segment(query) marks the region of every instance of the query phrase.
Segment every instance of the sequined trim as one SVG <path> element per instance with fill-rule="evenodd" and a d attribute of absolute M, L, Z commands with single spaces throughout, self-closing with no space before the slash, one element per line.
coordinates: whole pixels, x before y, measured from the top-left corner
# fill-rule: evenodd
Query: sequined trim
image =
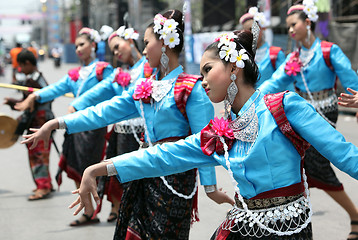
<path fill-rule="evenodd" d="M 298 94 L 302 97 L 306 99 L 306 101 L 310 103 L 316 110 L 317 108 L 321 109 L 323 113 L 331 112 L 337 109 L 337 106 L 338 100 L 336 95 L 334 89 L 328 89 L 317 92 L 311 92 L 313 100 L 311 99 L 310 98 L 308 93 L 297 91 Z"/>
<path fill-rule="evenodd" d="M 134 119 L 126 120 L 115 124 L 115 132 L 123 134 L 133 134 L 133 127 L 135 131 L 135 133 L 139 133 L 144 132 L 144 120 L 141 118 L 136 118 Z"/>
<path fill-rule="evenodd" d="M 264 199 L 257 199 L 251 200 L 245 199 L 245 201 L 254 218 L 267 227 L 267 229 L 272 229 L 281 232 L 293 231 L 306 223 L 309 216 L 310 209 L 308 200 L 301 194 L 300 195 L 285 197 L 279 197 Z M 263 236 L 267 236 L 271 234 L 269 231 L 258 226 L 253 219 L 242 207 L 242 205 L 239 199 L 235 198 L 236 204 L 232 210 L 228 214 L 226 219 L 221 226 L 222 229 L 231 231 L 232 232 L 239 232 L 244 236 L 255 236 L 259 238 Z"/>
<path fill-rule="evenodd" d="M 255 111 L 255 105 L 253 102 L 252 104 L 246 112 L 239 117 L 229 123 L 229 127 L 233 130 L 234 136 L 237 139 L 241 141 L 248 142 L 253 142 L 256 140 L 258 129 L 258 119 L 257 115 Z"/>

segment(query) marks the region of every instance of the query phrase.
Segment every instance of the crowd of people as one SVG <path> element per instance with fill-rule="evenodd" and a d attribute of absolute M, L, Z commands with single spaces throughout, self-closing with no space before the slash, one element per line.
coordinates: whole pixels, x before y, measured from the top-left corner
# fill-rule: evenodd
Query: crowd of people
<path fill-rule="evenodd" d="M 28 50 L 23 50 L 16 56 L 22 70 L 27 76 L 26 86 L 42 88 L 41 90 L 24 96 L 22 100 L 5 99 L 14 110 L 24 111 L 22 118 L 29 119 L 18 134 L 27 131 L 22 142 L 27 145 L 31 169 L 37 187 L 28 200 L 46 199 L 53 189 L 48 167 L 49 152 L 52 132 L 57 129 L 66 130 L 56 181 L 61 185 L 63 171 L 75 182 L 77 198 L 69 207 L 77 207 L 74 214 L 83 213 L 78 219 L 70 223 L 72 227 L 98 223 L 98 215 L 105 193 L 112 207 L 107 222 L 117 221 L 113 239 L 188 239 L 191 224 L 198 220 L 198 176 L 207 196 L 218 204 L 227 203 L 233 205 L 223 223 L 213 232 L 212 239 L 313 239 L 311 221 L 312 213 L 309 188 L 315 187 L 323 190 L 349 214 L 351 230 L 346 239 L 358 239 L 358 210 L 347 194 L 332 168 L 331 164 L 358 180 L 358 148 L 347 141 L 335 128 L 338 115 L 338 105 L 358 108 L 358 77 L 349 60 L 336 44 L 320 40 L 314 33 L 317 16 L 313 0 L 306 0 L 289 7 L 286 20 L 289 35 L 297 44 L 297 48 L 286 56 L 280 47 L 268 45 L 262 37 L 267 26 L 263 14 L 254 6 L 239 19 L 242 29 L 220 35 L 206 49 L 202 56 L 199 75 L 186 74 L 179 62 L 179 56 L 184 46 L 184 14 L 178 10 L 170 10 L 156 15 L 144 32 L 144 51 L 138 48 L 139 33 L 129 26 L 122 26 L 114 32 L 108 25 L 100 33 L 90 28 L 81 29 L 75 42 L 77 55 L 82 63 L 55 83 L 48 85 L 37 68 L 35 56 Z M 68 108 L 68 115 L 52 118 L 51 101 L 67 92 L 72 92 L 75 97 Z M 221 165 L 227 170 L 232 180 L 236 196 L 230 196 L 217 187 L 215 167 Z M 96 57 L 98 42 L 102 49 L 105 40 L 115 58 L 125 66 L 115 68 Z M 224 101 L 223 118 L 214 117 L 213 104 Z M 347 91 L 337 98 L 335 86 L 337 76 Z M 107 126 L 113 124 L 113 128 L 107 131 Z"/>

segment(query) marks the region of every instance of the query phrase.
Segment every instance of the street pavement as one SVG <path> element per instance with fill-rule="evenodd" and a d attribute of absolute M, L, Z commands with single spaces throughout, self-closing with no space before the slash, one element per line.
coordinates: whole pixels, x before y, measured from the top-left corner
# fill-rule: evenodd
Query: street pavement
<path fill-rule="evenodd" d="M 99 217 L 102 222 L 96 225 L 81 227 L 71 227 L 67 225 L 76 218 L 72 215 L 73 210 L 68 209 L 69 204 L 76 199 L 70 192 L 75 189 L 73 181 L 67 178 L 64 173 L 63 177 L 64 181 L 59 190 L 53 193 L 51 198 L 38 201 L 28 201 L 27 197 L 35 187 L 30 172 L 26 147 L 18 142 L 8 149 L 0 149 L 0 240 L 59 240 L 84 239 L 88 240 L 97 239 L 113 239 L 115 224 L 105 222 L 110 212 L 110 203 L 105 201 Z M 312 220 L 314 236 L 314 240 L 341 240 L 346 238 L 350 230 L 348 214 L 322 191 L 313 188 L 311 195 L 314 214 Z M 230 209 L 230 205 L 226 204 L 219 205 L 210 200 L 205 194 L 202 187 L 199 187 L 199 210 L 200 222 L 194 223 L 191 230 L 190 239 L 194 240 L 209 239 L 216 228 L 225 217 L 226 212 Z M 337 128 L 347 139 L 358 146 L 358 126 L 354 117 L 350 115 L 340 115 Z M 54 83 L 67 73 L 69 69 L 78 65 L 74 64 L 62 64 L 60 68 L 55 68 L 51 59 L 39 63 L 39 68 L 50 83 Z M 345 190 L 352 199 L 354 203 L 358 205 L 358 199 L 357 182 L 346 174 L 336 169 L 337 176 L 344 184 Z M 223 167 L 216 167 L 217 172 L 218 186 L 223 188 L 231 197 L 234 193 L 229 176 Z M 52 106 L 56 116 L 61 116 L 67 113 L 67 106 L 71 102 L 71 98 L 61 97 L 54 101 Z M 52 145 L 50 160 L 50 170 L 52 177 L 56 174 L 59 156 Z M 0 102 L 5 96 L 22 97 L 16 90 L 0 89 Z M 18 112 L 11 111 L 8 106 L 0 105 L 0 113 L 4 113 L 14 118 L 18 116 Z M 55 136 L 55 140 L 61 151 L 64 131 L 58 130 Z M 10 83 L 10 66 L 7 66 L 5 77 L 0 77 L 0 82 Z M 221 105 L 216 105 L 216 113 L 221 109 Z M 54 187 L 56 184 L 53 178 Z"/>

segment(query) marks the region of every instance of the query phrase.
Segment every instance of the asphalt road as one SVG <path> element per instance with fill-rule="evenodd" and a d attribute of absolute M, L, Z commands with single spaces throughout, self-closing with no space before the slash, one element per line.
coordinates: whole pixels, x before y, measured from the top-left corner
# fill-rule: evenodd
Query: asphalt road
<path fill-rule="evenodd" d="M 74 228 L 67 225 L 76 218 L 72 216 L 73 210 L 68 210 L 68 206 L 75 198 L 70 192 L 75 189 L 74 182 L 63 175 L 64 181 L 59 190 L 52 194 L 51 198 L 44 200 L 31 202 L 26 199 L 35 186 L 31 177 L 27 155 L 26 147 L 17 142 L 12 147 L 0 150 L 0 239 L 9 240 L 19 240 L 28 239 L 41 240 L 84 239 L 88 240 L 97 239 L 112 239 L 115 225 L 106 222 L 110 209 L 110 203 L 106 201 L 99 216 L 101 220 L 100 224 L 84 227 Z M 336 240 L 346 239 L 349 231 L 349 219 L 345 211 L 341 208 L 328 196 L 322 191 L 312 189 L 311 196 L 314 214 L 312 220 L 315 240 Z M 216 228 L 224 218 L 226 213 L 230 208 L 228 204 L 218 205 L 206 197 L 202 187 L 199 187 L 199 208 L 200 222 L 193 224 L 190 236 L 193 240 L 209 239 Z M 350 115 L 340 115 L 337 128 L 347 139 L 358 146 L 358 126 L 356 120 Z M 78 66 L 73 64 L 64 64 L 59 68 L 54 68 L 52 61 L 48 60 L 39 63 L 39 68 L 50 83 L 57 81 L 71 68 Z M 337 175 L 344 184 L 345 189 L 355 203 L 358 204 L 357 182 L 344 173 L 337 170 Z M 217 167 L 218 186 L 224 188 L 229 194 L 233 194 L 233 188 L 226 172 L 222 167 Z M 53 108 L 56 116 L 64 115 L 67 110 L 67 105 L 72 99 L 61 97 L 54 101 Z M 50 169 L 52 177 L 56 173 L 59 157 L 54 148 L 52 147 L 50 159 Z M 20 97 L 18 91 L 6 89 L 0 89 L 0 102 L 5 96 Z M 4 113 L 14 118 L 18 116 L 19 112 L 12 112 L 8 106 L 0 105 L 0 113 Z M 63 139 L 63 131 L 56 131 L 55 140 L 61 149 Z M 10 83 L 10 66 L 7 66 L 6 77 L 0 77 L 0 82 Z M 219 111 L 221 105 L 217 105 L 215 110 Z"/>

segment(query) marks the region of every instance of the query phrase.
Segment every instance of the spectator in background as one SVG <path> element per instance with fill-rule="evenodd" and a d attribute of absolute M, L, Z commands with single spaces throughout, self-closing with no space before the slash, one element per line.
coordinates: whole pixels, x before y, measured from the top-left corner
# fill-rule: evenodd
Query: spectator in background
<path fill-rule="evenodd" d="M 22 44 L 17 42 L 16 45 L 16 47 L 11 49 L 10 52 L 10 56 L 11 58 L 13 71 L 12 72 L 12 82 L 13 84 L 16 83 L 16 73 L 19 72 L 18 69 L 17 55 L 20 53 L 23 48 L 22 49 Z"/>

